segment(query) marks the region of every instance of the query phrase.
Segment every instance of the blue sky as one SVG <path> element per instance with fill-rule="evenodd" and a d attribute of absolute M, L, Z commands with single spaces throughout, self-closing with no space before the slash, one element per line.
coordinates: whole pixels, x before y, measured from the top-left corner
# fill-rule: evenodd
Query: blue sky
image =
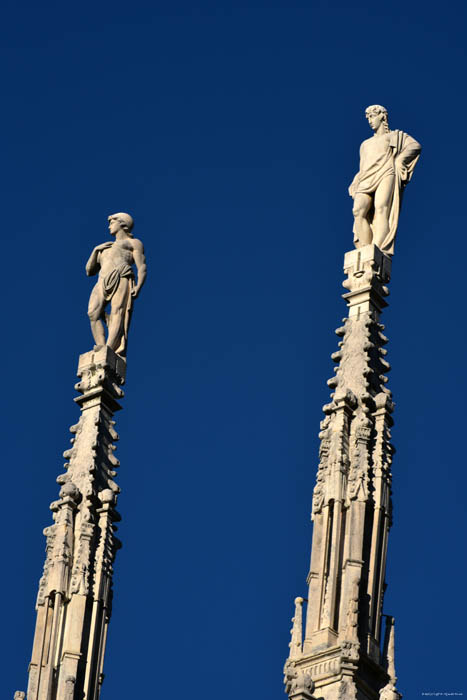
<path fill-rule="evenodd" d="M 465 48 L 466 10 L 463 2 L 300 2 L 248 3 L 116 2 L 4 3 L 1 16 L 2 152 L 1 184 L 4 299 L 2 319 L 3 532 L 4 670 L 0 684 L 5 698 L 25 687 L 35 619 L 34 603 L 44 558 L 43 528 L 51 523 L 48 505 L 55 498 L 71 424 L 78 418 L 73 399 L 78 354 L 93 347 L 85 310 L 92 285 L 83 268 L 93 246 L 107 239 L 107 214 L 124 210 L 135 215 L 135 234 L 145 243 L 150 271 L 133 317 L 124 412 L 117 416 L 122 550 L 116 560 L 114 609 L 107 652 L 102 700 L 143 695 L 233 700 L 243 697 L 283 699 L 282 674 L 295 596 L 305 594 L 312 529 L 309 516 L 317 463 L 318 431 L 337 339 L 333 332 L 345 314 L 341 285 L 343 253 L 352 247 L 351 201 L 346 190 L 358 166 L 358 144 L 370 135 L 363 109 L 371 103 L 387 106 L 391 126 L 411 133 L 425 148 L 404 200 L 385 321 L 395 405 L 394 525 L 391 531 L 385 612 L 396 617 L 396 665 L 400 689 L 408 699 L 426 692 L 465 692 L 465 455 L 465 271 L 466 245 Z"/>

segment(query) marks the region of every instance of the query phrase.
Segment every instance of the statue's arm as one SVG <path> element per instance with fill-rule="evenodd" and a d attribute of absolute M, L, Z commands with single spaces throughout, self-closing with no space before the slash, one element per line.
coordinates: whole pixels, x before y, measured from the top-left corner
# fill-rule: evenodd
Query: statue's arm
<path fill-rule="evenodd" d="M 98 273 L 100 266 L 98 260 L 99 253 L 96 248 L 94 248 L 86 264 L 86 272 L 87 276 L 92 276 Z"/>
<path fill-rule="evenodd" d="M 99 255 L 101 251 L 106 249 L 112 246 L 112 241 L 108 241 L 99 245 L 94 248 L 86 264 L 86 272 L 87 276 L 92 276 L 98 273 L 100 269 L 100 262 Z"/>
<path fill-rule="evenodd" d="M 147 267 L 146 260 L 144 252 L 144 248 L 142 242 L 135 238 L 133 246 L 133 255 L 135 264 L 137 271 L 137 283 L 133 290 L 132 294 L 136 299 L 145 281 L 147 273 Z"/>
<path fill-rule="evenodd" d="M 411 137 L 408 137 L 405 144 L 403 149 L 400 154 L 398 158 L 404 165 L 408 165 L 413 159 L 419 155 L 422 149 L 421 145 L 416 140 Z"/>
<path fill-rule="evenodd" d="M 417 161 L 420 155 L 422 148 L 420 144 L 415 139 L 408 135 L 406 135 L 404 139 L 403 147 L 396 159 L 396 164 L 402 180 L 406 181 L 410 180 Z"/>

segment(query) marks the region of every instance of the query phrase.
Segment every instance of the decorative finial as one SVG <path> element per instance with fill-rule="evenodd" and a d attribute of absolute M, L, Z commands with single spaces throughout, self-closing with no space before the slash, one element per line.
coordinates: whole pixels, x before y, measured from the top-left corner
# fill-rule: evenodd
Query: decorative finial
<path fill-rule="evenodd" d="M 284 681 L 285 691 L 290 700 L 315 700 L 313 693 L 315 686 L 309 671 L 303 670 L 297 667 L 295 662 L 289 659 L 284 666 Z"/>
<path fill-rule="evenodd" d="M 386 618 L 385 649 L 387 672 L 389 677 L 389 681 L 384 688 L 381 689 L 380 694 L 380 700 L 401 700 L 402 696 L 396 689 L 396 685 L 397 679 L 395 669 L 395 621 L 393 617 L 387 615 Z"/>
<path fill-rule="evenodd" d="M 300 657 L 302 652 L 302 608 L 304 600 L 302 597 L 296 597 L 294 602 L 295 604 L 295 611 L 294 616 L 292 619 L 293 626 L 291 630 L 291 641 L 289 644 L 290 650 L 289 659 L 295 659 Z"/>

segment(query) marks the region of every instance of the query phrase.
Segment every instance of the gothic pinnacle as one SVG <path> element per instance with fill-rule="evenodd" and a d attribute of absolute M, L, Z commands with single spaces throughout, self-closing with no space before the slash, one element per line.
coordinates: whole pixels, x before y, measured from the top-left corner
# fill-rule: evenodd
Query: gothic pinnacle
<path fill-rule="evenodd" d="M 391 680 L 380 652 L 381 619 L 385 586 L 387 539 L 392 517 L 390 465 L 394 451 L 390 443 L 390 434 L 392 403 L 386 375 L 390 368 L 383 345 L 387 343 L 379 317 L 386 304 L 391 268 L 391 260 L 372 244 L 346 254 L 344 268 L 347 275 L 344 298 L 348 307 L 348 316 L 337 330 L 339 349 L 332 354 L 335 374 L 326 382 L 332 390 L 330 402 L 322 408 L 325 416 L 320 425 L 319 467 L 313 496 L 312 517 L 314 523 L 311 563 L 307 580 L 309 587 L 308 604 L 297 598 L 289 657 L 285 669 L 285 686 L 290 700 L 318 697 L 323 700 L 345 700 L 374 699 L 375 693 L 385 692 L 389 700 L 395 681 Z M 302 607 L 306 622 L 302 633 Z M 308 676 L 315 690 L 305 681 Z M 372 692 L 364 689 L 369 682 Z"/>

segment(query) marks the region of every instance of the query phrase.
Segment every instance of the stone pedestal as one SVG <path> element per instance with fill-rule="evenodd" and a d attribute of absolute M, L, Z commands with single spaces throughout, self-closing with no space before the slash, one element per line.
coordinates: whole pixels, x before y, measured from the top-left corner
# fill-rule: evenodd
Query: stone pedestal
<path fill-rule="evenodd" d="M 75 388 L 81 395 L 75 399 L 81 410 L 79 422 L 70 428 L 72 447 L 64 452 L 66 472 L 57 478 L 60 488 L 59 499 L 51 504 L 54 523 L 43 531 L 47 538 L 46 559 L 37 597 L 37 620 L 29 676 L 27 700 L 98 700 L 103 674 L 103 664 L 107 630 L 111 614 L 113 561 L 120 543 L 115 534 L 115 524 L 120 518 L 116 510 L 117 497 L 120 490 L 114 479 L 119 462 L 114 454 L 115 442 L 119 439 L 114 427 L 113 413 L 121 408 L 119 401 L 123 396 L 121 388 L 125 378 L 126 362 L 104 345 L 80 356 L 78 370 L 79 381 Z"/>

